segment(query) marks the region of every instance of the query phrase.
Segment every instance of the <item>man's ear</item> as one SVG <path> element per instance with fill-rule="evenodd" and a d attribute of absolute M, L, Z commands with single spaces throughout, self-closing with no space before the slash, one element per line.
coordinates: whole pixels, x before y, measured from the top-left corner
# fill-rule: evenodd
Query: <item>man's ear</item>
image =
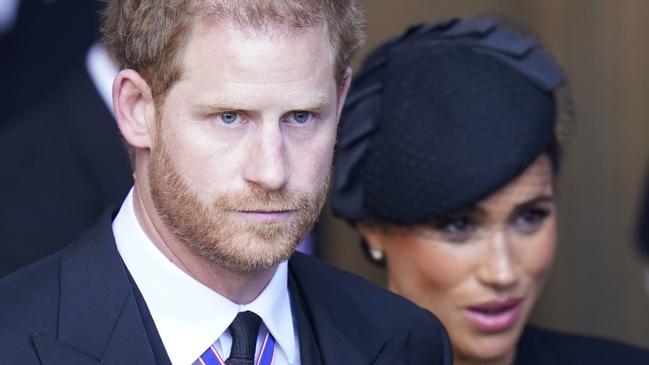
<path fill-rule="evenodd" d="M 147 83 L 140 74 L 133 70 L 127 69 L 119 72 L 113 85 L 113 106 L 119 129 L 125 140 L 132 146 L 136 148 L 150 148 L 153 141 L 154 132 L 155 110 L 154 101 L 149 87 Z"/>
<path fill-rule="evenodd" d="M 343 106 L 347 96 L 351 83 L 352 75 L 352 71 L 351 67 L 347 67 L 347 68 L 339 86 L 338 101 L 337 120 L 339 120 L 341 115 Z"/>

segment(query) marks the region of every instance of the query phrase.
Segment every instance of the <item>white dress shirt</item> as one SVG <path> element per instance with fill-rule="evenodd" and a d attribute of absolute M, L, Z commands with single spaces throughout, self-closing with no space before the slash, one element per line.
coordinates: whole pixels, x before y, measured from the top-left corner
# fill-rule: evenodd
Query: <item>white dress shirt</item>
<path fill-rule="evenodd" d="M 9 31 L 14 25 L 20 4 L 20 0 L 2 0 L 0 3 L 0 34 Z"/>
<path fill-rule="evenodd" d="M 117 64 L 111 57 L 103 44 L 95 42 L 90 48 L 87 53 L 85 62 L 87 71 L 98 93 L 111 114 L 114 116 L 114 112 L 112 102 L 112 89 L 113 83 L 119 71 Z"/>
<path fill-rule="evenodd" d="M 240 305 L 233 302 L 202 284 L 176 266 L 159 250 L 142 229 L 136 217 L 133 205 L 133 189 L 131 189 L 113 223 L 113 231 L 120 254 L 144 298 L 168 355 L 173 365 L 191 365 L 213 343 L 224 360 L 229 356 L 232 339 L 227 329 L 236 316 L 238 312 L 250 310 L 259 315 L 263 322 L 257 343 L 256 359 L 258 357 L 263 336 L 269 331 L 276 339 L 274 365 L 300 364 L 298 337 L 294 328 L 287 279 L 288 274 L 286 261 L 280 264 L 270 282 L 258 297 L 249 304 Z"/>

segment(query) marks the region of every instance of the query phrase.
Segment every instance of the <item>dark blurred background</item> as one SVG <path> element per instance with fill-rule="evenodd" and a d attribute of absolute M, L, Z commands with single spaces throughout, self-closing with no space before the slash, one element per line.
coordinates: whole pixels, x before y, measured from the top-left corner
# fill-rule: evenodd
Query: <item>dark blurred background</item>
<path fill-rule="evenodd" d="M 637 227 L 649 161 L 649 24 L 649 2 L 642 0 L 400 0 L 364 0 L 368 23 L 368 43 L 357 62 L 376 44 L 403 31 L 409 24 L 420 21 L 439 20 L 454 16 L 494 15 L 507 17 L 536 34 L 564 68 L 571 82 L 577 118 L 576 132 L 569 145 L 558 188 L 559 195 L 560 234 L 557 261 L 533 317 L 533 322 L 547 327 L 606 336 L 649 347 L 649 298 L 646 287 L 647 261 L 640 255 L 636 240 Z M 0 120 L 0 135 L 6 131 L 11 116 L 37 108 L 37 101 L 53 90 L 69 70 L 79 65 L 96 35 L 97 11 L 102 3 L 91 0 L 21 0 L 13 27 L 0 35 L 0 106 L 4 110 Z M 384 278 L 381 270 L 370 265 L 362 255 L 357 237 L 345 223 L 332 217 L 327 210 L 318 229 L 320 245 L 317 252 L 326 260 L 382 284 Z M 21 171 L 0 171 L 0 192 L 4 183 Z M 0 165 L 6 160 L 14 156 L 0 156 Z"/>
<path fill-rule="evenodd" d="M 100 2 L 92 0 L 0 0 L 0 156 L 0 277 L 42 257 L 51 254 L 78 237 L 108 206 L 120 204 L 131 185 L 131 173 L 125 148 L 119 136 L 113 116 L 110 98 L 112 81 L 117 71 L 111 59 L 99 46 L 91 47 L 97 36 Z M 13 20 L 6 15 L 17 15 Z"/>
<path fill-rule="evenodd" d="M 37 101 L 53 88 L 86 51 L 97 35 L 98 13 L 102 3 L 92 0 L 0 0 L 0 5 L 7 13 L 14 10 L 16 17 L 4 27 L 0 26 L 0 99 L 3 115 L 0 119 L 0 127 L 12 115 L 23 110 L 29 105 Z"/>

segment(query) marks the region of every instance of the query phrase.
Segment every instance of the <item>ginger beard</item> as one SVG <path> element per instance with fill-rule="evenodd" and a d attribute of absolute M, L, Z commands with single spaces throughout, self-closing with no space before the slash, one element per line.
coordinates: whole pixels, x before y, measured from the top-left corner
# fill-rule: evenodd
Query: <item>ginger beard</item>
<path fill-rule="evenodd" d="M 157 151 L 152 151 L 148 171 L 148 175 L 152 200 L 157 213 L 175 237 L 195 254 L 213 263 L 237 272 L 252 272 L 269 269 L 286 260 L 293 254 L 299 242 L 310 230 L 318 218 L 328 192 L 331 170 L 327 171 L 327 176 L 322 185 L 314 194 L 292 191 L 266 191 L 258 186 L 251 186 L 246 192 L 224 192 L 214 198 L 211 203 L 203 203 L 186 183 L 175 167 L 170 154 L 162 138 L 156 133 L 156 143 Z M 293 211 L 290 217 L 278 223 L 253 223 L 232 216 L 235 211 L 268 211 L 270 210 Z"/>

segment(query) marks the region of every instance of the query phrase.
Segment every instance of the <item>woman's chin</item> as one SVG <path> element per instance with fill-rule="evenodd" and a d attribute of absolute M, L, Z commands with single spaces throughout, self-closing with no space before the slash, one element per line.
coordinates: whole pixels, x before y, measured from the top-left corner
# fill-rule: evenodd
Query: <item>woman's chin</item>
<path fill-rule="evenodd" d="M 520 335 L 520 328 L 516 326 L 506 331 L 491 333 L 475 332 L 468 334 L 462 339 L 458 339 L 454 351 L 458 360 L 465 359 L 478 360 L 487 362 L 500 359 L 513 357 L 515 353 L 515 349 Z"/>

